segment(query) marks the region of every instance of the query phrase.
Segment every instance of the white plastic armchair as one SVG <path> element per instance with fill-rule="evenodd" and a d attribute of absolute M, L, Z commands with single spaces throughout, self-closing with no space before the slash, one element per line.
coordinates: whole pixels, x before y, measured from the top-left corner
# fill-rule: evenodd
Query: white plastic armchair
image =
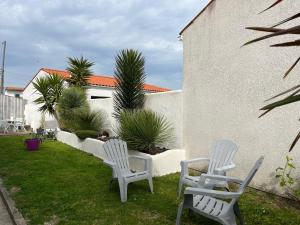
<path fill-rule="evenodd" d="M 205 175 L 204 177 L 207 179 L 212 179 L 220 181 L 232 182 L 239 183 L 241 188 L 236 192 L 231 192 L 212 190 L 207 189 L 203 188 L 187 188 L 184 193 L 184 201 L 179 205 L 176 223 L 176 225 L 180 225 L 180 221 L 182 213 L 184 209 L 188 209 L 203 216 L 207 217 L 220 223 L 224 225 L 236 225 L 236 216 L 241 220 L 238 204 L 238 200 L 243 193 L 244 193 L 245 189 L 249 184 L 263 162 L 264 157 L 260 157 L 255 164 L 244 181 L 237 178 L 218 175 Z"/>
<path fill-rule="evenodd" d="M 219 181 L 207 179 L 203 179 L 199 176 L 190 176 L 189 173 L 188 168 L 190 164 L 203 162 L 205 161 L 209 163 L 207 174 L 226 175 L 227 171 L 232 169 L 236 166 L 233 162 L 234 156 L 238 149 L 236 144 L 229 140 L 218 140 L 214 145 L 212 150 L 210 154 L 210 158 L 200 158 L 188 160 L 181 161 L 181 173 L 179 183 L 178 192 L 178 196 L 182 195 L 181 194 L 182 186 L 186 185 L 190 187 L 199 187 L 199 186 L 211 189 L 215 187 L 223 187 L 228 188 L 228 185 L 226 181 Z"/>
<path fill-rule="evenodd" d="M 112 168 L 112 179 L 110 183 L 110 187 L 113 180 L 117 180 L 119 185 L 121 201 L 126 203 L 127 199 L 127 194 L 128 184 L 137 181 L 147 179 L 150 187 L 150 191 L 153 193 L 152 169 L 152 163 L 151 158 L 145 158 L 141 156 L 129 156 L 128 153 L 127 146 L 126 142 L 119 139 L 111 139 L 103 145 L 106 156 L 104 163 Z M 144 170 L 139 172 L 132 172 L 130 169 L 129 158 L 136 158 L 144 161 L 145 165 Z"/>

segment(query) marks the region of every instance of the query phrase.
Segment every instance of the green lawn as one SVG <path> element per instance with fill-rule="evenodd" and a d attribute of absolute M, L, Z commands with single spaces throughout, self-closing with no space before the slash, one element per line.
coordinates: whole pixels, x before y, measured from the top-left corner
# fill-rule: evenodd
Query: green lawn
<path fill-rule="evenodd" d="M 128 202 L 121 204 L 119 197 L 118 187 L 116 184 L 112 191 L 108 191 L 108 183 L 112 172 L 99 159 L 58 142 L 44 142 L 39 152 L 26 152 L 23 142 L 24 137 L 0 137 L 0 175 L 24 217 L 28 220 L 29 224 L 42 224 L 51 221 L 55 224 L 92 225 L 103 224 L 103 225 L 154 224 L 164 225 L 175 224 L 178 202 L 176 192 L 178 180 L 178 174 L 171 175 L 154 179 L 154 194 L 150 194 L 146 180 L 129 185 Z M 240 202 L 247 225 L 300 225 L 300 210 L 293 208 L 291 203 L 281 198 L 248 189 L 246 194 L 242 198 Z M 199 216 L 188 217 L 186 211 L 183 217 L 182 224 L 190 225 L 203 224 L 217 224 Z"/>

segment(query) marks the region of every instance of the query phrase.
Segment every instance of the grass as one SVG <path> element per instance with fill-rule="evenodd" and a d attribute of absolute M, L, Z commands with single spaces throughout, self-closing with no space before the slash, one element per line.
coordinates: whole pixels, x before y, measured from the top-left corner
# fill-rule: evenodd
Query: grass
<path fill-rule="evenodd" d="M 124 204 L 120 202 L 118 187 L 116 184 L 111 192 L 107 189 L 112 172 L 99 159 L 61 143 L 49 141 L 42 144 L 40 151 L 34 152 L 26 152 L 23 142 L 23 137 L 0 137 L 0 175 L 19 209 L 30 225 L 35 225 L 48 223 L 52 224 L 85 225 L 130 225 L 143 224 L 164 225 L 175 224 L 177 209 L 179 202 L 176 197 L 178 174 L 170 175 L 154 179 L 154 188 L 155 194 L 150 194 L 146 180 L 129 185 L 128 202 Z M 240 203 L 247 225 L 300 225 L 300 211 L 292 206 L 291 202 L 272 195 L 248 189 L 241 199 Z M 200 216 L 189 217 L 186 211 L 183 217 L 182 224 L 186 225 L 207 224 L 214 225 L 217 224 Z"/>

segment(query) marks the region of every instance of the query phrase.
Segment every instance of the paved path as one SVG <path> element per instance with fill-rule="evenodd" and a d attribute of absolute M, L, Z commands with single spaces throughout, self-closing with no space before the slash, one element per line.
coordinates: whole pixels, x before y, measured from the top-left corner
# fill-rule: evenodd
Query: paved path
<path fill-rule="evenodd" d="M 1 196 L 0 198 L 0 225 L 13 225 L 13 224 L 8 213 L 6 208 L 3 202 Z"/>

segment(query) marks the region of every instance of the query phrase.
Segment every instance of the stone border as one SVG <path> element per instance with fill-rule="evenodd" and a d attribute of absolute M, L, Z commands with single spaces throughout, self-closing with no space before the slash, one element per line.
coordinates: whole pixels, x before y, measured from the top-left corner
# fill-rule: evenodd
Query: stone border
<path fill-rule="evenodd" d="M 4 187 L 2 179 L 0 177 L 0 196 L 2 199 L 12 221 L 14 225 L 25 225 L 27 224 L 23 216 L 22 215 L 15 206 L 15 202 L 13 201 L 9 195 L 9 194 L 5 187 Z"/>

